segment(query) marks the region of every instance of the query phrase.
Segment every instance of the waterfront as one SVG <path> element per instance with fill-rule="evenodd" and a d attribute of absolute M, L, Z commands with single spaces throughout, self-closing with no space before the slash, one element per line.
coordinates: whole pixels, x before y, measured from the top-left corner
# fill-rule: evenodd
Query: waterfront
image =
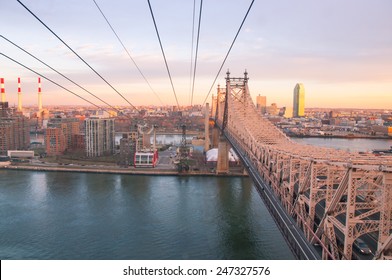
<path fill-rule="evenodd" d="M 0 226 L 0 259 L 292 259 L 293 257 L 284 240 L 252 184 L 250 178 L 198 177 L 148 176 L 96 174 L 0 170 L 2 181 L 0 189 L 0 212 L 2 222 Z"/>
<path fill-rule="evenodd" d="M 252 186 L 250 178 L 150 176 L 110 174 L 92 174 L 80 173 L 21 171 L 2 169 L 0 173 L 2 180 L 0 187 L 0 210 L 2 222 L 0 226 L 0 259 L 292 259 L 293 256 L 259 196 Z M 379 148 L 386 148 L 392 145 L 391 140 L 357 139 L 337 139 L 305 138 L 292 140 L 303 143 L 364 152 Z"/>
<path fill-rule="evenodd" d="M 181 143 L 182 135 L 180 134 L 157 134 L 156 137 L 156 144 L 161 145 L 168 145 L 166 144 L 178 145 Z M 43 134 L 31 133 L 30 136 L 30 142 L 33 143 L 39 143 L 44 144 L 44 136 Z M 123 133 L 119 132 L 116 132 L 115 137 L 115 141 L 116 145 L 119 145 L 120 140 L 122 137 Z M 187 141 L 191 141 L 192 139 L 196 134 L 194 133 L 188 134 L 186 137 Z M 153 136 L 151 136 L 151 144 L 153 141 Z"/>
<path fill-rule="evenodd" d="M 293 141 L 304 144 L 307 144 L 345 150 L 349 150 L 353 152 L 370 152 L 374 149 L 386 149 L 392 146 L 392 139 L 380 139 L 358 138 L 338 138 L 319 137 L 315 138 L 291 138 Z M 157 144 L 172 144 L 176 145 L 180 144 L 182 135 L 177 134 L 165 134 L 161 135 L 157 135 Z M 44 138 L 42 134 L 31 134 L 31 142 L 38 142 L 43 144 Z M 116 133 L 115 141 L 117 145 L 122 135 L 121 133 Z M 193 136 L 188 135 L 186 140 L 191 140 Z"/>

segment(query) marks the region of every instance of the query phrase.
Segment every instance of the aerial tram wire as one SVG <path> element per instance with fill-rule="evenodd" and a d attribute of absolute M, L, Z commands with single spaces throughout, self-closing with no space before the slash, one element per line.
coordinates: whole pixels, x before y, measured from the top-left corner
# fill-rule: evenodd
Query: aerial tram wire
<path fill-rule="evenodd" d="M 105 101 L 88 90 L 82 86 L 72 80 L 65 75 L 60 72 L 46 63 L 29 52 L 15 43 L 8 39 L 2 35 L 0 35 L 0 37 L 7 41 L 11 44 L 24 52 L 38 61 L 50 69 L 69 81 L 78 87 L 97 99 L 105 104 L 114 110 L 118 111 L 116 112 L 122 112 Z"/>
<path fill-rule="evenodd" d="M 208 98 L 215 83 L 226 61 L 236 40 L 239 34 L 246 19 L 252 7 L 255 0 L 252 0 L 252 1 L 246 13 L 238 30 L 228 51 L 222 63 L 214 80 L 204 100 L 202 104 L 203 107 L 206 102 L 207 98 Z"/>
<path fill-rule="evenodd" d="M 110 111 L 109 111 L 105 108 L 94 103 L 90 101 L 76 93 L 70 90 L 56 82 L 51 79 L 27 66 L 16 60 L 2 53 L 0 53 L 0 55 L 1 55 L 26 69 L 30 71 L 43 78 L 59 87 L 68 92 L 74 95 L 88 103 L 100 109 L 109 113 L 110 115 Z"/>
<path fill-rule="evenodd" d="M 193 3 L 193 8 L 192 25 L 192 30 L 191 55 L 190 61 L 189 82 L 189 102 L 191 103 L 192 84 L 193 63 L 194 41 L 194 36 L 195 16 L 195 12 L 196 0 L 194 0 Z"/>
<path fill-rule="evenodd" d="M 158 94 L 155 92 L 150 83 L 145 76 L 136 62 L 133 58 L 128 50 L 113 27 L 104 13 L 100 7 L 95 0 L 93 0 L 93 1 L 103 17 L 118 40 L 119 42 L 122 46 L 124 50 L 127 54 L 130 59 L 133 63 L 135 67 L 136 67 L 140 74 L 148 85 L 151 90 L 158 99 L 163 106 L 163 103 Z"/>
<path fill-rule="evenodd" d="M 180 107 L 173 83 L 172 78 L 170 72 L 165 54 L 157 26 L 152 8 L 150 2 L 150 0 L 148 0 L 148 3 L 150 11 L 154 25 L 158 39 L 160 46 L 161 50 L 164 60 L 167 71 L 170 81 L 171 85 L 175 98 L 178 108 Z"/>
<path fill-rule="evenodd" d="M 200 5 L 199 17 L 198 26 L 197 40 L 196 43 L 195 60 L 193 74 L 192 94 L 191 97 L 191 107 L 193 104 L 194 86 L 195 82 L 196 68 L 197 64 L 198 52 L 199 43 L 200 31 L 201 22 L 202 10 L 203 0 L 201 0 Z"/>
<path fill-rule="evenodd" d="M 108 85 L 119 95 L 132 107 L 137 111 L 140 113 L 140 111 L 127 99 L 115 88 L 101 75 L 88 63 L 75 51 L 63 40 L 51 29 L 36 15 L 27 7 L 19 0 L 16 1 L 21 5 L 32 15 L 45 27 L 59 40 L 71 51 L 82 61 L 98 76 Z"/>

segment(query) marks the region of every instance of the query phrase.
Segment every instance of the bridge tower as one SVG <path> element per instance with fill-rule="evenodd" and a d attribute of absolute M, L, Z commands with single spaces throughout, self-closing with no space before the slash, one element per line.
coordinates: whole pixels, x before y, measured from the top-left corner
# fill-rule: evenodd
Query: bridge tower
<path fill-rule="evenodd" d="M 223 117 L 223 111 L 225 99 L 225 90 L 221 88 L 220 89 L 220 85 L 218 85 L 217 90 L 217 97 L 213 96 L 212 99 L 213 104 L 212 109 L 213 116 L 215 119 L 215 125 L 212 131 L 212 148 L 218 148 L 220 135 L 219 129 L 216 125 L 216 122 Z"/>
<path fill-rule="evenodd" d="M 229 122 L 232 121 L 232 115 L 229 115 L 229 103 L 232 98 L 236 99 L 243 103 L 243 111 L 242 113 L 246 114 L 246 99 L 245 97 L 248 93 L 248 74 L 245 69 L 244 78 L 231 78 L 229 70 L 226 75 L 226 88 L 223 92 L 218 85 L 218 91 L 216 119 L 221 126 L 221 135 L 219 140 L 218 151 L 217 173 L 225 173 L 229 172 L 229 158 L 228 154 L 229 152 L 230 146 L 223 134 Z"/>
<path fill-rule="evenodd" d="M 223 135 L 223 128 L 221 129 L 221 133 L 218 132 L 218 128 L 216 128 L 216 132 L 213 135 L 213 139 L 214 145 L 217 144 L 218 150 L 217 168 L 216 171 L 217 174 L 228 173 L 229 171 L 229 157 L 228 155 L 230 147 Z M 217 108 L 216 113 L 216 121 L 219 119 L 224 119 L 225 111 L 227 115 L 227 108 L 226 104 L 227 100 L 226 95 L 227 97 L 227 87 L 225 91 L 218 86 Z"/>

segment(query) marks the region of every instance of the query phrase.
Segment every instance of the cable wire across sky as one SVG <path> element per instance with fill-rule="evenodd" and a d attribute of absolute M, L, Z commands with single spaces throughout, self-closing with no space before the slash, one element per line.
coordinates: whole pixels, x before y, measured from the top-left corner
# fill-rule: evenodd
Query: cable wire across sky
<path fill-rule="evenodd" d="M 228 51 L 220 67 L 212 84 L 202 104 L 203 107 L 206 102 L 207 98 L 208 98 L 215 83 L 228 57 L 235 42 L 241 30 L 248 15 L 253 5 L 254 1 L 255 0 L 252 0 L 252 1 L 246 13 L 238 30 Z"/>
<path fill-rule="evenodd" d="M 193 74 L 192 92 L 191 99 L 191 106 L 193 105 L 194 87 L 195 83 L 196 71 L 197 67 L 198 49 L 199 45 L 200 31 L 202 14 L 202 10 L 203 0 L 201 0 L 200 4 L 199 19 L 198 24 L 198 28 L 196 44 L 195 58 Z"/>
<path fill-rule="evenodd" d="M 158 39 L 163 57 L 170 81 L 175 98 L 178 108 L 180 107 L 175 89 L 173 83 L 172 76 L 171 76 L 167 61 L 163 47 L 160 37 L 157 25 L 155 19 L 153 11 L 149 0 L 148 1 L 148 3 L 150 11 L 154 25 Z"/>
<path fill-rule="evenodd" d="M 109 113 L 110 115 L 110 112 L 106 109 L 90 101 L 76 93 L 70 90 L 56 82 L 44 75 L 43 74 L 36 71 L 22 63 L 2 53 L 0 53 L 0 55 L 1 55 L 13 62 L 19 65 L 37 75 L 43 78 L 59 87 L 68 92 L 79 98 L 92 105 L 100 109 Z"/>
<path fill-rule="evenodd" d="M 26 50 L 15 43 L 8 39 L 2 35 L 0 35 L 1 39 L 2 38 L 25 53 L 32 57 L 50 69 L 69 81 L 78 87 L 97 99 L 105 104 L 114 110 L 116 110 L 118 113 L 119 111 L 119 110 L 108 103 L 82 86 L 75 82 L 71 79 L 43 61 L 32 54 Z"/>
<path fill-rule="evenodd" d="M 191 103 L 192 85 L 192 81 L 193 65 L 193 61 L 194 43 L 194 32 L 195 18 L 196 0 L 194 0 L 193 3 L 192 23 L 192 31 L 191 48 L 191 52 L 190 65 L 189 89 L 189 102 Z"/>
<path fill-rule="evenodd" d="M 32 15 L 44 26 L 59 40 L 72 52 L 82 61 L 98 76 L 108 85 L 120 96 L 132 107 L 136 110 L 139 111 L 129 100 L 125 98 L 123 94 L 122 94 L 113 86 L 101 75 L 88 63 L 75 51 L 63 40 L 51 29 L 36 15 L 26 6 L 19 0 L 16 1 L 21 5 Z"/>
<path fill-rule="evenodd" d="M 198 25 L 196 39 L 196 43 L 194 46 L 195 34 L 195 22 L 196 0 L 193 1 L 193 14 L 192 37 L 190 75 L 190 80 L 191 84 L 190 91 L 190 105 L 193 106 L 194 95 L 196 80 L 197 63 L 199 65 L 198 57 L 201 28 L 203 5 L 203 0 L 200 0 L 200 5 L 198 21 Z M 132 107 L 138 111 L 139 111 L 131 102 L 110 83 L 95 69 L 72 48 L 56 33 L 25 5 L 19 0 L 16 1 L 23 7 L 49 31 L 75 55 L 103 81 L 109 86 L 124 100 Z M 96 0 L 93 1 L 95 5 L 126 53 L 137 69 L 142 77 L 161 104 L 163 104 L 162 100 L 152 87 L 151 83 L 147 79 L 125 45 L 105 14 L 98 4 Z M 174 85 L 172 76 L 165 53 L 158 27 L 150 1 L 148 0 L 148 6 L 159 43 L 162 55 L 175 99 L 176 105 L 180 108 L 178 97 Z M 233 47 L 251 9 L 255 0 L 252 0 L 248 9 L 227 52 L 211 86 L 202 104 L 203 107 L 210 94 Z M 73 83 L 108 106 L 114 109 L 114 107 L 86 89 L 68 78 L 66 76 L 25 50 L 25 49 L 13 43 L 9 40 L 2 36 L 1 37 L 36 59 L 55 72 Z"/>
<path fill-rule="evenodd" d="M 328 0 L 317 4 L 297 3 L 293 6 L 290 0 L 278 1 L 202 1 L 202 18 L 198 18 L 201 0 L 176 1 L 138 1 L 120 0 L 112 2 L 102 0 L 69 2 L 56 0 L 52 1 L 19 0 L 15 1 L 2 1 L 0 22 L 1 34 L 19 44 L 70 77 L 76 74 L 90 91 L 116 105 L 131 107 L 135 105 L 169 106 L 205 105 L 216 92 L 216 84 L 224 82 L 224 70 L 247 69 L 251 75 L 255 91 L 263 91 L 266 96 L 273 93 L 273 101 L 286 107 L 292 106 L 291 94 L 294 81 L 303 83 L 312 88 L 312 95 L 308 95 L 307 103 L 310 107 L 321 103 L 328 107 L 341 106 L 353 106 L 359 108 L 389 108 L 391 103 L 379 100 L 390 100 L 391 82 L 385 78 L 391 69 L 391 38 L 386 27 L 391 25 L 389 1 L 374 5 L 364 0 L 354 7 L 343 1 L 334 17 L 334 21 L 325 22 L 325 11 L 334 7 Z M 29 14 L 25 5 L 118 91 L 131 102 L 132 106 L 94 73 L 85 65 L 33 16 Z M 29 65 L 23 56 L 19 57 L 20 51 L 4 43 L 0 51 Z M 2 64 L 3 75 L 20 76 L 24 73 Z M 198 26 L 200 20 L 199 41 L 196 66 L 195 62 Z M 367 94 L 370 90 L 382 98 L 369 99 Z M 298 62 L 308 61 L 298 74 Z M 248 15 L 239 32 L 237 32 L 246 12 Z M 360 91 L 354 86 L 359 79 L 361 83 Z M 281 8 L 290 5 L 291 14 Z M 337 71 L 324 73 L 326 67 Z M 352 59 L 341 60 L 350 53 Z M 347 94 L 340 97 L 336 89 Z M 155 22 L 154 26 L 150 13 L 152 9 Z M 66 98 L 65 102 L 72 104 L 72 98 Z M 156 40 L 159 33 L 161 41 L 159 45 Z M 151 87 L 159 98 L 154 97 Z M 348 39 L 347 32 L 353 34 Z M 60 101 L 53 99 L 53 104 Z M 346 42 L 341 44 L 342 37 Z"/>
<path fill-rule="evenodd" d="M 158 94 L 155 92 L 150 83 L 145 76 L 136 62 L 133 58 L 128 50 L 122 41 L 113 27 L 110 23 L 108 19 L 105 15 L 100 7 L 95 0 L 93 0 L 93 1 L 103 17 L 118 40 L 119 42 L 122 46 L 124 50 L 127 54 L 130 59 L 133 63 L 135 67 L 136 67 L 140 74 L 148 85 L 151 90 L 157 98 L 162 105 L 163 103 Z"/>

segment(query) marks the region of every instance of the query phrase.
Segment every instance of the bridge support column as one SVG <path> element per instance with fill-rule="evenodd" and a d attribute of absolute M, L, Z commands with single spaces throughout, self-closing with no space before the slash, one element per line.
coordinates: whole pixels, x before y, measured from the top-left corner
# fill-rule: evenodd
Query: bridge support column
<path fill-rule="evenodd" d="M 219 142 L 219 137 L 220 133 L 218 128 L 216 127 L 214 127 L 212 131 L 212 148 L 218 148 Z"/>
<path fill-rule="evenodd" d="M 204 151 L 207 152 L 210 148 L 210 144 L 209 127 L 209 113 L 210 115 L 209 108 L 209 103 L 206 103 L 205 114 L 205 134 Z"/>
<path fill-rule="evenodd" d="M 221 138 L 219 141 L 218 150 L 217 168 L 216 172 L 217 174 L 228 173 L 229 171 L 229 155 L 228 157 L 229 149 L 229 144 L 225 139 Z"/>

